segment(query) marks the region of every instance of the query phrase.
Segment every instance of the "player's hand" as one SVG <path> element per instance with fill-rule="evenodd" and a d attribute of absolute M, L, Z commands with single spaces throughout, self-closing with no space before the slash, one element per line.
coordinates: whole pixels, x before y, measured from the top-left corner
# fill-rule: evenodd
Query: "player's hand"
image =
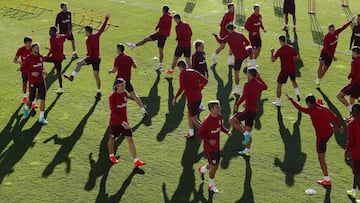
<path fill-rule="evenodd" d="M 215 38 L 217 35 L 214 31 L 212 34 Z"/>
<path fill-rule="evenodd" d="M 232 133 L 230 131 L 226 134 L 229 136 L 232 136 Z"/>
<path fill-rule="evenodd" d="M 108 72 L 108 74 L 111 74 L 112 73 L 112 69 L 109 69 Z"/>
<path fill-rule="evenodd" d="M 349 160 L 350 158 L 350 153 L 346 148 L 344 155 L 345 160 Z"/>
<path fill-rule="evenodd" d="M 39 76 L 39 72 L 31 72 L 31 75 L 34 77 L 38 77 Z"/>
<path fill-rule="evenodd" d="M 123 127 L 126 129 L 130 129 L 130 125 L 126 122 L 125 121 L 121 124 L 122 126 Z"/>
<path fill-rule="evenodd" d="M 337 57 L 334 56 L 333 60 L 336 61 L 337 61 Z"/>
<path fill-rule="evenodd" d="M 110 18 L 110 14 L 106 14 L 105 17 L 105 19 L 109 19 Z"/>
<path fill-rule="evenodd" d="M 216 140 L 209 140 L 209 144 L 213 146 L 216 145 Z"/>
<path fill-rule="evenodd" d="M 254 36 L 257 35 L 257 32 L 252 32 L 253 37 Z"/>
<path fill-rule="evenodd" d="M 353 16 L 351 19 L 351 21 L 354 21 L 355 20 L 357 16 Z"/>
<path fill-rule="evenodd" d="M 271 53 L 274 53 L 275 49 L 273 47 L 270 49 Z"/>
<path fill-rule="evenodd" d="M 265 29 L 263 29 L 264 33 L 266 33 L 268 31 Z"/>
<path fill-rule="evenodd" d="M 234 107 L 234 112 L 238 112 L 238 107 L 239 109 L 238 105 L 235 104 Z"/>
<path fill-rule="evenodd" d="M 172 101 L 172 105 L 175 106 L 176 105 L 176 101 L 175 97 Z"/>
<path fill-rule="evenodd" d="M 342 126 L 339 128 L 337 128 L 340 133 L 342 134 L 344 132 L 344 128 Z"/>
<path fill-rule="evenodd" d="M 290 101 L 292 99 L 288 94 L 286 91 L 284 94 Z"/>

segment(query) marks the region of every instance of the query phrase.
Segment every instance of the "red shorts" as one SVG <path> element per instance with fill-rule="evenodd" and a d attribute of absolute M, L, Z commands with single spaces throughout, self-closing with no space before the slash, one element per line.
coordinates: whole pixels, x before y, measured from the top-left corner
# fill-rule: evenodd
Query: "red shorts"
<path fill-rule="evenodd" d="M 346 95 L 350 95 L 349 96 L 356 99 L 360 97 L 360 84 L 350 84 L 346 86 L 340 91 Z"/>
<path fill-rule="evenodd" d="M 199 107 L 201 103 L 201 100 L 198 101 L 190 102 L 187 103 L 188 108 L 188 112 L 191 117 L 199 115 L 200 111 L 199 112 Z"/>
<path fill-rule="evenodd" d="M 149 36 L 153 41 L 157 40 L 157 46 L 160 48 L 164 48 L 167 37 L 159 34 L 157 33 L 155 33 Z"/>
<path fill-rule="evenodd" d="M 327 54 L 323 52 L 321 52 L 321 54 L 319 58 L 319 61 L 323 61 L 326 66 L 327 67 L 329 68 L 331 64 L 333 59 Z"/>
<path fill-rule="evenodd" d="M 94 71 L 99 71 L 100 67 L 100 65 L 101 59 L 99 58 L 85 57 L 87 58 L 83 59 L 87 64 L 88 65 L 90 65 L 91 64 Z"/>
<path fill-rule="evenodd" d="M 22 73 L 22 79 L 23 83 L 27 83 L 28 81 L 28 75 L 26 73 Z"/>
<path fill-rule="evenodd" d="M 129 129 L 125 129 L 123 126 L 119 125 L 113 125 L 115 126 L 110 126 L 110 132 L 109 134 L 110 138 L 114 139 L 120 136 L 123 136 L 132 137 L 132 132 L 131 128 Z"/>
<path fill-rule="evenodd" d="M 248 111 L 250 110 L 244 110 L 246 111 L 239 112 L 234 115 L 235 118 L 240 121 L 245 121 L 245 126 L 252 127 L 255 119 L 256 117 L 256 112 Z"/>
<path fill-rule="evenodd" d="M 360 160 L 352 160 L 352 166 L 353 174 L 356 175 L 360 175 Z"/>
<path fill-rule="evenodd" d="M 220 151 L 215 151 L 211 152 L 204 152 L 208 160 L 208 163 L 214 165 L 218 165 L 220 160 Z"/>
<path fill-rule="evenodd" d="M 252 47 L 255 48 L 261 48 L 262 44 L 262 42 L 261 37 L 256 37 L 258 38 L 250 38 L 250 42 Z"/>
<path fill-rule="evenodd" d="M 47 90 L 45 83 L 45 81 L 41 83 L 29 84 L 29 99 L 30 101 L 34 101 L 35 97 L 36 97 L 36 93 L 38 94 L 38 98 L 41 100 L 45 100 L 46 94 L 46 88 Z"/>
<path fill-rule="evenodd" d="M 183 47 L 177 46 L 174 54 L 177 57 L 182 57 L 180 56 L 184 55 L 184 57 L 190 57 L 191 53 L 191 47 Z"/>
<path fill-rule="evenodd" d="M 325 153 L 327 148 L 327 143 L 331 136 L 328 137 L 320 138 L 317 137 L 316 142 L 317 142 L 316 146 L 317 150 L 317 153 L 320 154 Z"/>
<path fill-rule="evenodd" d="M 290 79 L 292 82 L 296 81 L 296 75 L 295 71 L 294 73 L 284 73 L 280 72 L 278 76 L 277 82 L 283 84 L 285 84 L 287 81 L 288 77 L 290 77 Z"/>

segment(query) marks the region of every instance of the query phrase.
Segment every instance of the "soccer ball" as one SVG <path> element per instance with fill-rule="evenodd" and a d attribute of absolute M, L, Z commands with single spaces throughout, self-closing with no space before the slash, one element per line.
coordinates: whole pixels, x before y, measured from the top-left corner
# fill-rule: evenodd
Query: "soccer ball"
<path fill-rule="evenodd" d="M 305 192 L 306 194 L 311 195 L 313 195 L 317 192 L 315 190 L 310 188 L 311 189 L 307 189 Z"/>

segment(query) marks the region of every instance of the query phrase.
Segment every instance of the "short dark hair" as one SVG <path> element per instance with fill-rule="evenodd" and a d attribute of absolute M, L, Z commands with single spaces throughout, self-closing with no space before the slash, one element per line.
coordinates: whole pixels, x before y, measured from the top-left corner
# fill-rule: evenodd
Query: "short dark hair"
<path fill-rule="evenodd" d="M 125 80 L 122 78 L 117 78 L 114 82 L 113 86 L 114 90 L 118 90 L 116 89 L 121 85 L 119 84 L 125 83 Z"/>
<path fill-rule="evenodd" d="M 67 2 L 63 2 L 60 4 L 60 8 L 64 8 L 62 7 L 67 6 Z"/>
<path fill-rule="evenodd" d="M 24 44 L 28 42 L 32 42 L 32 38 L 28 36 L 25 36 L 23 40 L 24 42 Z"/>
<path fill-rule="evenodd" d="M 307 95 L 305 99 L 306 103 L 315 104 L 316 103 L 316 99 L 314 95 L 310 94 L 308 95 Z"/>
<path fill-rule="evenodd" d="M 354 104 L 352 107 L 352 115 L 355 117 L 359 117 L 360 115 L 360 104 Z"/>
<path fill-rule="evenodd" d="M 255 4 L 253 7 L 254 11 L 256 8 L 260 8 L 260 5 L 259 4 Z"/>
<path fill-rule="evenodd" d="M 330 24 L 328 27 L 328 29 L 333 28 L 335 28 L 335 25 L 334 24 Z"/>
<path fill-rule="evenodd" d="M 121 51 L 122 52 L 124 52 L 125 48 L 125 47 L 122 43 L 118 43 L 120 44 L 117 44 L 117 49 Z"/>
<path fill-rule="evenodd" d="M 228 3 L 227 6 L 228 10 L 229 9 L 232 7 L 234 7 L 234 3 Z"/>
<path fill-rule="evenodd" d="M 88 33 L 92 33 L 93 29 L 92 27 L 88 25 L 89 26 L 85 26 L 85 31 L 90 32 Z"/>
<path fill-rule="evenodd" d="M 208 108 L 209 110 L 213 109 L 216 105 L 220 105 L 220 101 L 218 100 L 211 100 L 213 101 L 209 101 L 208 104 Z"/>
<path fill-rule="evenodd" d="M 186 68 L 186 62 L 184 60 L 180 60 L 177 64 L 177 66 L 182 68 Z"/>
<path fill-rule="evenodd" d="M 256 77 L 257 73 L 257 69 L 255 68 L 249 68 L 247 71 L 247 73 L 251 75 L 252 77 Z"/>
<path fill-rule="evenodd" d="M 283 42 L 287 41 L 286 40 L 286 39 L 285 35 L 280 35 L 278 39 Z"/>
<path fill-rule="evenodd" d="M 352 46 L 352 51 L 356 53 L 356 54 L 360 54 L 360 47 L 358 46 L 354 46 L 353 48 Z"/>
<path fill-rule="evenodd" d="M 194 43 L 195 49 L 196 49 L 205 43 L 203 42 L 205 41 L 200 40 L 196 40 Z"/>
<path fill-rule="evenodd" d="M 169 11 L 169 6 L 165 5 L 164 5 L 162 9 L 164 13 L 170 12 Z"/>
<path fill-rule="evenodd" d="M 50 32 L 56 33 L 57 32 L 57 28 L 55 26 L 51 26 L 49 30 L 50 30 Z"/>
<path fill-rule="evenodd" d="M 358 14 L 357 17 L 360 17 L 360 14 Z"/>
<path fill-rule="evenodd" d="M 231 23 L 230 23 L 226 25 L 226 29 L 227 29 L 233 30 L 237 27 L 235 26 Z"/>
<path fill-rule="evenodd" d="M 175 14 L 173 18 L 176 19 L 181 20 L 181 18 L 180 14 Z"/>
<path fill-rule="evenodd" d="M 39 46 L 41 45 L 37 42 L 35 42 L 31 44 L 31 48 L 34 48 L 35 46 Z"/>

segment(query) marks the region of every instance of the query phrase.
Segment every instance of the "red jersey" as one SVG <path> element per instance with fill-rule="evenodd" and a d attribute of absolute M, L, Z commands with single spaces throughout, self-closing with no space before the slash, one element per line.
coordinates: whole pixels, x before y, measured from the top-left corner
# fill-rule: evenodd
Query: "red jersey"
<path fill-rule="evenodd" d="M 229 34 L 226 28 L 226 25 L 233 22 L 234 20 L 234 12 L 226 12 L 223 17 L 220 24 L 220 36 L 223 37 Z"/>
<path fill-rule="evenodd" d="M 236 104 L 238 106 L 245 101 L 245 110 L 248 110 L 253 112 L 257 112 L 257 101 L 260 96 L 262 91 L 267 89 L 267 85 L 266 84 L 261 78 L 256 78 L 258 79 L 252 78 L 254 79 L 250 79 L 247 83 L 245 83 L 242 96 L 239 99 Z"/>
<path fill-rule="evenodd" d="M 100 37 L 103 32 L 104 31 L 106 26 L 109 19 L 110 18 L 106 18 L 101 27 L 98 31 L 94 34 L 89 35 L 86 40 L 87 53 L 87 57 L 88 56 L 92 58 L 100 58 L 100 52 L 99 48 L 100 42 Z"/>
<path fill-rule="evenodd" d="M 296 50 L 290 45 L 286 44 L 277 50 L 274 56 L 276 60 L 279 56 L 280 57 L 281 65 L 281 72 L 284 73 L 290 74 L 291 73 L 295 73 L 296 71 L 296 65 L 295 61 L 297 54 Z"/>
<path fill-rule="evenodd" d="M 340 28 L 336 30 L 334 34 L 327 33 L 324 38 L 323 41 L 323 47 L 321 52 L 326 53 L 329 57 L 334 58 L 334 56 L 336 49 L 338 41 L 339 34 L 349 26 L 352 22 L 353 21 L 350 21 L 344 25 Z"/>
<path fill-rule="evenodd" d="M 115 59 L 114 63 L 114 67 L 118 69 L 117 72 L 117 78 L 122 78 L 126 80 L 130 80 L 131 78 L 131 70 L 134 63 L 132 57 L 126 54 L 122 53 L 123 54 L 119 54 Z"/>
<path fill-rule="evenodd" d="M 348 74 L 348 79 L 351 79 L 351 83 L 358 84 L 360 85 L 360 57 L 358 57 L 354 59 L 351 64 L 351 71 L 349 75 Z"/>
<path fill-rule="evenodd" d="M 243 34 L 239 32 L 233 31 L 233 32 L 223 38 L 218 38 L 220 37 L 216 36 L 215 37 L 218 43 L 228 43 L 230 48 L 232 51 L 235 57 L 235 59 L 241 59 L 241 60 L 247 57 L 248 55 L 246 48 L 250 44 L 248 40 Z"/>
<path fill-rule="evenodd" d="M 191 43 L 192 31 L 190 25 L 187 23 L 183 23 L 185 22 L 180 21 L 176 27 L 175 29 L 176 31 L 176 39 L 178 42 L 178 46 L 183 47 L 191 47 Z"/>
<path fill-rule="evenodd" d="M 72 25 L 71 12 L 67 11 L 68 12 L 64 12 L 62 11 L 58 13 L 55 21 L 55 25 L 56 27 L 59 26 L 59 33 L 64 34 L 65 34 L 69 31 L 69 27 L 71 28 Z"/>
<path fill-rule="evenodd" d="M 192 56 L 192 68 L 200 73 L 205 76 L 205 74 L 207 71 L 207 67 L 205 55 L 205 52 L 195 52 Z"/>
<path fill-rule="evenodd" d="M 158 34 L 164 36 L 168 37 L 170 34 L 172 23 L 172 16 L 170 12 L 163 14 L 160 18 L 156 27 L 157 31 L 158 29 Z"/>
<path fill-rule="evenodd" d="M 20 67 L 21 72 L 27 74 L 28 76 L 29 85 L 30 84 L 44 83 L 44 78 L 42 74 L 44 69 L 43 64 L 43 58 L 40 54 L 37 56 L 32 53 L 25 58 L 21 65 L 21 69 Z M 32 72 L 37 72 L 40 74 L 36 77 L 32 75 Z"/>
<path fill-rule="evenodd" d="M 262 23 L 262 17 L 259 13 L 259 15 L 256 15 L 254 12 L 246 21 L 244 26 L 245 28 L 249 33 L 249 37 L 250 39 L 254 39 L 260 37 L 260 28 L 264 29 L 264 27 Z"/>
<path fill-rule="evenodd" d="M 19 48 L 16 53 L 16 57 L 21 57 L 21 61 L 25 61 L 24 60 L 28 55 L 32 53 L 32 49 L 31 48 L 29 49 L 26 48 L 26 46 L 23 46 Z"/>
<path fill-rule="evenodd" d="M 187 98 L 188 102 L 201 101 L 202 97 L 201 91 L 203 88 L 208 82 L 207 78 L 205 77 L 197 71 L 192 69 L 184 69 L 180 74 L 180 86 L 175 98 L 176 99 L 180 96 L 183 91 L 184 91 Z"/>
<path fill-rule="evenodd" d="M 127 122 L 127 94 L 126 92 L 120 93 L 120 94 L 114 91 L 109 97 L 109 104 L 111 112 L 110 117 L 110 126 L 121 125 L 124 121 Z"/>
<path fill-rule="evenodd" d="M 314 129 L 315 127 L 316 136 L 320 138 L 325 138 L 331 136 L 333 132 L 333 126 L 330 121 L 334 121 L 339 128 L 341 128 L 341 125 L 339 120 L 333 112 L 326 107 L 322 105 L 316 104 L 308 108 L 305 108 L 301 106 L 295 101 L 292 99 L 290 100 L 293 104 L 298 110 L 299 111 L 310 115 Z"/>
<path fill-rule="evenodd" d="M 230 132 L 223 125 L 222 121 L 222 117 L 223 116 L 219 115 L 216 117 L 210 116 L 212 115 L 209 115 L 205 117 L 205 118 L 202 122 L 198 130 L 197 134 L 203 141 L 204 152 L 215 152 L 220 151 L 220 131 L 226 133 Z M 216 144 L 214 146 L 210 144 L 210 140 L 216 140 Z"/>
<path fill-rule="evenodd" d="M 64 35 L 60 34 L 56 34 L 55 36 L 51 36 L 50 39 L 50 49 L 48 55 L 51 58 L 56 61 L 61 61 L 65 59 L 65 56 L 63 52 L 63 44 L 66 39 L 69 35 L 68 34 Z"/>
<path fill-rule="evenodd" d="M 352 158 L 354 160 L 360 160 L 360 117 L 356 117 L 358 118 L 354 118 L 354 120 L 349 123 L 347 129 L 347 144 L 346 149 L 351 152 Z"/>

